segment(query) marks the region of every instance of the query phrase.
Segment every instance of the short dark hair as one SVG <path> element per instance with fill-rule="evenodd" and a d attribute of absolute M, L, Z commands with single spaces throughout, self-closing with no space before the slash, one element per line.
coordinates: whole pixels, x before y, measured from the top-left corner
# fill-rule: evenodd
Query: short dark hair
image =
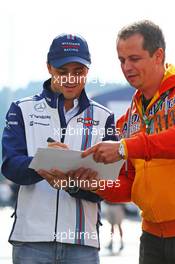
<path fill-rule="evenodd" d="M 147 20 L 142 20 L 129 25 L 125 27 L 120 30 L 117 37 L 117 41 L 121 39 L 123 39 L 125 40 L 131 36 L 135 34 L 139 34 L 143 36 L 144 41 L 143 45 L 143 49 L 147 50 L 149 53 L 151 57 L 158 48 L 162 48 L 165 54 L 166 45 L 163 33 L 159 26 L 155 24 L 151 21 Z"/>

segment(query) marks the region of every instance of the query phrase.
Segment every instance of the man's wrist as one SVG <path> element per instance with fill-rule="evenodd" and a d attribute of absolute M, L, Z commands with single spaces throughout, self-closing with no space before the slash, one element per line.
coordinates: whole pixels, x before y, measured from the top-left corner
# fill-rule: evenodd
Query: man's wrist
<path fill-rule="evenodd" d="M 118 149 L 118 153 L 121 159 L 127 159 L 127 150 L 126 145 L 124 140 L 122 140 L 124 139 L 120 140 Z"/>
<path fill-rule="evenodd" d="M 76 186 L 72 186 L 71 188 L 71 186 L 67 188 L 66 191 L 67 192 L 71 194 L 73 194 L 77 193 L 80 189 L 80 188 Z"/>
<path fill-rule="evenodd" d="M 95 188 L 90 191 L 96 193 L 99 191 L 100 189 L 101 191 L 101 180 L 102 182 L 104 186 L 104 180 L 102 180 L 99 179 L 96 186 L 93 187 Z"/>
<path fill-rule="evenodd" d="M 97 193 L 97 191 L 101 188 L 97 187 L 96 189 L 91 190 L 91 192 L 96 193 Z"/>

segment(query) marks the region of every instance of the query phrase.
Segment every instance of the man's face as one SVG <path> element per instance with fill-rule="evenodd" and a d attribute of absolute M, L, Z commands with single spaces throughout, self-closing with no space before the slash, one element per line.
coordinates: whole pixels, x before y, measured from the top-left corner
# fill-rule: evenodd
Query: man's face
<path fill-rule="evenodd" d="M 135 34 L 125 40 L 123 39 L 119 39 L 117 46 L 118 57 L 121 63 L 121 68 L 126 79 L 130 84 L 132 86 L 142 91 L 142 92 L 146 90 L 146 89 L 150 89 L 153 81 L 154 76 L 155 74 L 156 76 L 158 67 L 157 66 L 161 64 L 162 66 L 163 54 L 161 50 L 161 53 L 159 48 L 151 57 L 148 51 L 143 49 L 143 36 L 139 34 Z"/>
<path fill-rule="evenodd" d="M 63 94 L 65 98 L 65 99 L 72 100 L 80 96 L 81 93 L 84 88 L 88 71 L 87 67 L 79 63 L 69 63 L 64 65 L 59 68 L 55 68 L 49 64 L 48 65 L 48 70 L 52 77 L 51 82 L 51 88 L 53 92 L 59 92 Z"/>

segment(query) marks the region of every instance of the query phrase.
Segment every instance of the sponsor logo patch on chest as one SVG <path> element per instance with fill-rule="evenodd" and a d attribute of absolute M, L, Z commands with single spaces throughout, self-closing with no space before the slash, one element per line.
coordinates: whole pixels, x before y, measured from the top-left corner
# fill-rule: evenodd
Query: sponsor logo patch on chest
<path fill-rule="evenodd" d="M 84 125 L 88 127 L 93 126 L 98 126 L 99 125 L 99 121 L 93 120 L 92 118 L 88 117 L 84 118 L 77 118 L 77 122 L 79 123 L 83 123 Z"/>

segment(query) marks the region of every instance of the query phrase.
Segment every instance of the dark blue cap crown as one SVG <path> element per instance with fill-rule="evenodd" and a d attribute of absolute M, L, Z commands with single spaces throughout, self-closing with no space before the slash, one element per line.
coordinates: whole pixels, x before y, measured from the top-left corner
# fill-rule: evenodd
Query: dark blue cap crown
<path fill-rule="evenodd" d="M 54 39 L 50 47 L 47 58 L 47 62 L 53 66 L 53 67 L 58 68 L 65 64 L 73 62 L 77 62 L 82 64 L 86 66 L 88 68 L 91 63 L 91 57 L 89 51 L 88 45 L 85 39 L 79 35 L 63 34 L 62 34 L 54 38 Z"/>

